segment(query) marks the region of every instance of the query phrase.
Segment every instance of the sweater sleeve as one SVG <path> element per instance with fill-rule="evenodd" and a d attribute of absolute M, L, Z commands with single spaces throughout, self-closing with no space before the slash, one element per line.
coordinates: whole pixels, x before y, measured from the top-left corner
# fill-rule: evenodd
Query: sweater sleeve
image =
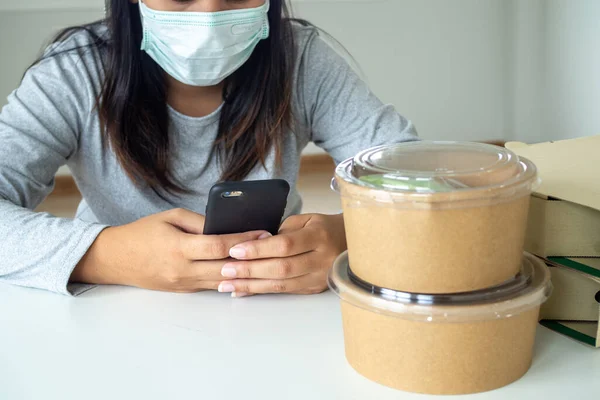
<path fill-rule="evenodd" d="M 53 189 L 55 173 L 77 150 L 82 127 L 94 106 L 85 72 L 76 55 L 63 54 L 48 58 L 28 71 L 19 88 L 9 96 L 8 103 L 0 113 L 0 281 L 21 286 L 43 289 L 67 295 L 77 294 L 88 287 L 68 285 L 72 271 L 105 226 L 71 219 L 58 218 L 45 213 L 38 213 L 33 211 Z"/>
<path fill-rule="evenodd" d="M 346 60 L 342 57 L 317 34 L 313 33 L 300 55 L 299 76 L 305 125 L 309 127 L 312 141 L 331 155 L 337 163 L 355 155 L 362 150 L 379 145 L 418 140 L 416 130 L 411 122 L 402 116 L 390 105 L 383 104 L 371 91 L 368 86 L 354 71 Z"/>

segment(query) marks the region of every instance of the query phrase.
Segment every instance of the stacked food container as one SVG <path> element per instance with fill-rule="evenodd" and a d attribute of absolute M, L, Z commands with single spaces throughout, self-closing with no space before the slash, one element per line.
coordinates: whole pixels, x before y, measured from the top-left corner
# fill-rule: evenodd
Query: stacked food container
<path fill-rule="evenodd" d="M 445 142 L 412 142 L 369 149 L 340 164 L 333 185 L 341 193 L 349 251 L 337 260 L 329 279 L 330 287 L 341 297 L 347 360 L 359 373 L 377 382 L 406 391 L 433 394 L 463 394 L 489 390 L 509 384 L 524 375 L 530 366 L 539 309 L 551 291 L 548 271 L 545 265 L 523 251 L 530 195 L 538 180 L 535 165 L 505 149 L 485 144 Z"/>

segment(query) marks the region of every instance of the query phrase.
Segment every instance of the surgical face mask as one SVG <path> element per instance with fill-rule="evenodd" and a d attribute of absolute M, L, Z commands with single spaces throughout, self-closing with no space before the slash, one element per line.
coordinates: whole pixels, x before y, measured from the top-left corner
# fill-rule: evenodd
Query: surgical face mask
<path fill-rule="evenodd" d="M 269 36 L 269 25 L 268 20 L 269 0 L 262 6 L 256 8 L 232 10 L 219 12 L 168 12 L 152 10 L 140 0 L 139 4 L 143 28 L 142 49 L 170 75 L 182 83 L 193 86 L 210 86 L 218 84 L 237 70 L 249 59 L 257 44 Z"/>

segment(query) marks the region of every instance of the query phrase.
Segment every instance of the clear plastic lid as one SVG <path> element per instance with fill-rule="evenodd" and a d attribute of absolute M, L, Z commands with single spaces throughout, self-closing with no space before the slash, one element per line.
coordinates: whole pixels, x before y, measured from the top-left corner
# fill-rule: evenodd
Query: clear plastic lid
<path fill-rule="evenodd" d="M 524 255 L 521 271 L 515 278 L 496 287 L 478 291 L 448 295 L 420 294 L 401 292 L 390 289 L 373 286 L 361 280 L 352 273 L 346 252 L 338 258 L 329 274 L 328 281 L 329 287 L 344 301 L 366 310 L 393 317 L 424 322 L 446 323 L 451 322 L 471 322 L 507 318 L 535 308 L 547 300 L 553 290 L 550 280 L 550 273 L 544 262 L 529 254 Z"/>
<path fill-rule="evenodd" d="M 511 197 L 530 194 L 537 182 L 537 170 L 529 160 L 522 159 L 507 149 L 492 145 L 464 142 L 440 142 L 418 141 L 382 146 L 366 150 L 340 164 L 335 174 L 344 181 L 361 187 L 390 193 L 390 196 L 377 196 L 377 201 L 396 201 L 409 200 L 414 201 L 424 197 L 429 201 L 448 201 L 452 199 L 497 196 L 500 190 Z"/>

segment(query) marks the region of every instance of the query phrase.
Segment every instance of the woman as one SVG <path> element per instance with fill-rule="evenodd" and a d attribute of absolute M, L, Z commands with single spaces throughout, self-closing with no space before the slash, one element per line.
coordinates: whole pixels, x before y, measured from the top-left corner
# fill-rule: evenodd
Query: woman
<path fill-rule="evenodd" d="M 290 20 L 283 0 L 107 0 L 107 18 L 103 22 L 65 31 L 28 72 L 0 115 L 0 280 L 14 284 L 76 295 L 97 284 L 118 284 L 163 291 L 188 292 L 217 289 L 235 296 L 277 292 L 308 294 L 326 290 L 326 271 L 346 246 L 342 215 L 301 215 L 301 200 L 295 188 L 302 149 L 312 140 L 339 162 L 362 149 L 385 143 L 416 139 L 412 124 L 376 98 L 342 58 L 324 42 L 310 25 Z M 264 231 L 221 236 L 202 236 L 207 192 L 216 181 L 254 179 L 285 178 L 293 188 L 280 234 L 272 237 Z M 73 221 L 31 211 L 51 192 L 56 169 L 67 164 L 84 198 Z"/>

